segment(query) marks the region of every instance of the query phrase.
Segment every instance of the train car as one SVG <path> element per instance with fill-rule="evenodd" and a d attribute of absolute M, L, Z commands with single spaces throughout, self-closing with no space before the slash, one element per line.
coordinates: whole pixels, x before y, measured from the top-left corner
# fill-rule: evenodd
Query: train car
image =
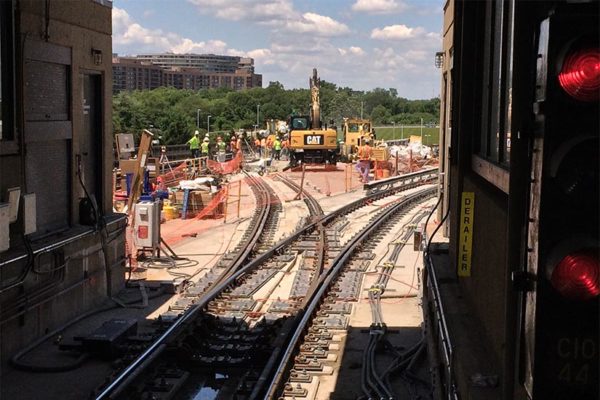
<path fill-rule="evenodd" d="M 579 399 L 599 399 L 599 275 L 600 88 L 599 5 L 598 1 L 491 1 L 483 2 L 448 0 L 445 5 L 444 50 L 436 55 L 436 65 L 442 68 L 440 159 L 443 184 L 437 220 L 444 223 L 433 233 L 426 251 L 424 310 L 437 399 Z"/>

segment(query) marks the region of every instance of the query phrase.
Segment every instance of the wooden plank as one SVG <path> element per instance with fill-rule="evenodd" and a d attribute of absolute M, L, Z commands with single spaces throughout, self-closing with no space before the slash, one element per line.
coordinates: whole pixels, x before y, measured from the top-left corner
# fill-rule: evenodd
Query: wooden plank
<path fill-rule="evenodd" d="M 143 130 L 138 151 L 137 161 L 135 169 L 133 173 L 131 192 L 128 201 L 128 214 L 132 215 L 132 206 L 139 197 L 142 190 L 141 186 L 143 181 L 143 170 L 146 165 L 151 146 L 153 135 L 149 130 Z"/>

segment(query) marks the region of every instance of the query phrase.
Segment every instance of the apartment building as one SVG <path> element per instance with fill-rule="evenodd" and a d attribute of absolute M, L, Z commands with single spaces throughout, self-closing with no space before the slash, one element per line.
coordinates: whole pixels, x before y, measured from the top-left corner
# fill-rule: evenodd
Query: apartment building
<path fill-rule="evenodd" d="M 240 90 L 256 87 L 262 87 L 262 75 L 254 73 L 254 62 L 252 58 L 237 57 L 208 54 L 178 54 L 166 53 L 164 54 L 150 54 L 131 57 L 119 57 L 113 54 L 113 93 L 132 90 L 149 90 L 161 87 L 174 87 L 178 89 L 198 90 L 223 87 Z"/>

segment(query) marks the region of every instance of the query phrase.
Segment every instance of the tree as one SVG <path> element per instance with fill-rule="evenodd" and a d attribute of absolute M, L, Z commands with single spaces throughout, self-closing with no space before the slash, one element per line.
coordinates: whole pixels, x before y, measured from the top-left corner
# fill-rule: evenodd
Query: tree
<path fill-rule="evenodd" d="M 202 132 L 206 129 L 207 116 L 211 114 L 211 130 L 250 129 L 256 124 L 257 107 L 260 103 L 260 118 L 262 126 L 265 119 L 275 119 L 284 120 L 293 113 L 307 116 L 310 106 L 310 91 L 306 89 L 294 89 L 286 90 L 280 82 L 271 82 L 267 88 L 254 88 L 240 92 L 225 88 L 196 91 L 161 88 L 150 91 L 136 91 L 119 93 L 113 97 L 113 128 L 115 133 L 133 133 L 138 140 L 141 131 L 152 126 L 161 130 L 164 141 L 168 144 L 184 144 L 196 127 L 197 109 L 201 110 L 200 125 Z M 397 90 L 393 88 L 387 89 L 378 88 L 368 92 L 358 91 L 348 87 L 342 88 L 331 82 L 322 81 L 320 97 L 321 101 L 321 118 L 324 123 L 333 120 L 340 126 L 344 117 L 358 117 L 361 113 L 361 101 L 365 117 L 371 117 L 374 123 L 387 124 L 393 121 L 403 124 L 419 124 L 422 117 L 425 123 L 437 123 L 439 119 L 440 98 L 424 100 L 409 100 L 398 96 Z"/>

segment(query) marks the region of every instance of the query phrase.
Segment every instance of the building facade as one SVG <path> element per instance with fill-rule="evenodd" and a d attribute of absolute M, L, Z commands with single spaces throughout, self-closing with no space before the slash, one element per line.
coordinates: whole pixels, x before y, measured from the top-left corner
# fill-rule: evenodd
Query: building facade
<path fill-rule="evenodd" d="M 161 87 L 173 87 L 179 89 L 199 90 L 224 87 L 236 90 L 242 90 L 257 87 L 262 87 L 262 75 L 254 73 L 254 66 L 253 59 L 249 58 L 216 55 L 180 54 L 159 54 L 141 55 L 134 57 L 123 57 L 113 56 L 113 92 L 118 93 L 122 91 L 139 90 L 149 90 Z"/>
<path fill-rule="evenodd" d="M 0 370 L 4 371 L 7 360 L 19 350 L 78 315 L 96 307 L 124 287 L 124 237 L 125 215 L 112 213 L 112 73 L 111 2 L 106 0 L 56 0 L 49 2 L 18 0 L 0 1 L 1 94 L 0 177 L 0 343 Z"/>

